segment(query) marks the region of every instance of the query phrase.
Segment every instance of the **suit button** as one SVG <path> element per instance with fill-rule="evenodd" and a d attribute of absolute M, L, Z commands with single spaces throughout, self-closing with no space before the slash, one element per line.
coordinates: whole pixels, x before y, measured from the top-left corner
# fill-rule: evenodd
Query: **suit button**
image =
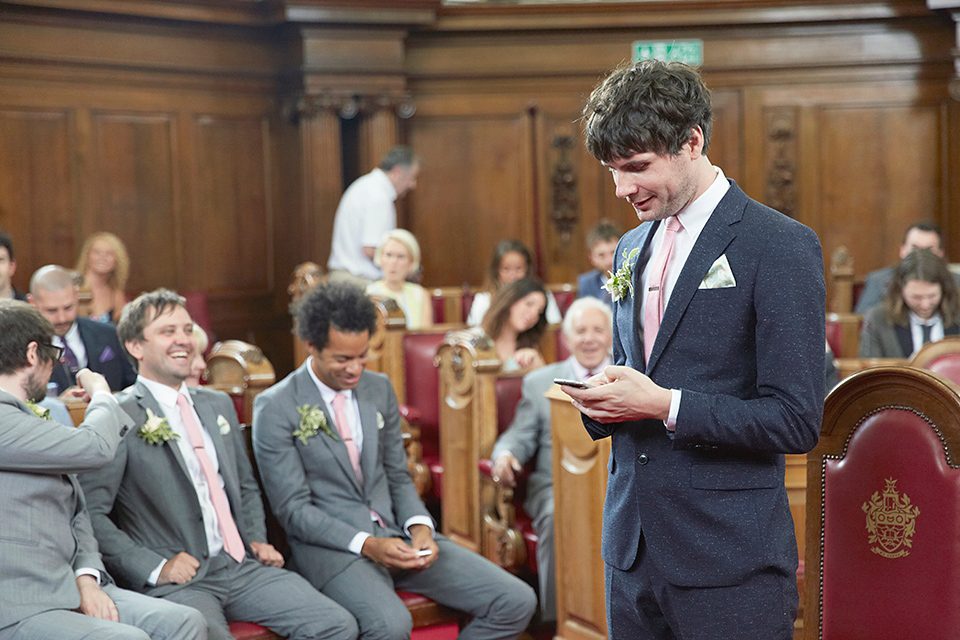
<path fill-rule="evenodd" d="M 646 465 L 649 461 L 649 457 L 645 454 L 640 454 L 637 458 L 637 462 L 641 465 Z"/>

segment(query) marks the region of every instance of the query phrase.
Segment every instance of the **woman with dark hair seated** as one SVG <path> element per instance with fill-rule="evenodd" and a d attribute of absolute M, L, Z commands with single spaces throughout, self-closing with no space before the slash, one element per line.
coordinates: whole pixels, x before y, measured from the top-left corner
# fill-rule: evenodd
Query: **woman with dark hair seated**
<path fill-rule="evenodd" d="M 493 297 L 489 309 L 484 316 L 481 325 L 484 330 L 492 340 L 505 372 L 543 366 L 544 360 L 539 350 L 540 342 L 547 324 L 545 311 L 547 304 L 547 293 L 542 283 L 535 278 L 522 278 L 500 288 Z"/>
<path fill-rule="evenodd" d="M 531 253 L 521 241 L 509 238 L 498 243 L 494 249 L 483 289 L 475 293 L 467 320 L 469 326 L 480 326 L 485 315 L 492 303 L 493 296 L 504 286 L 521 278 L 532 277 L 533 261 Z M 547 291 L 546 296 L 547 302 L 546 315 L 548 323 L 557 324 L 562 321 L 562 315 L 553 295 Z"/>
<path fill-rule="evenodd" d="M 954 278 L 943 260 L 927 249 L 916 249 L 906 256 L 897 267 L 881 302 L 870 309 L 865 315 L 858 354 L 862 358 L 874 357 L 909 358 L 926 343 L 942 339 L 946 335 L 960 334 L 960 327 L 957 323 L 960 300 Z"/>

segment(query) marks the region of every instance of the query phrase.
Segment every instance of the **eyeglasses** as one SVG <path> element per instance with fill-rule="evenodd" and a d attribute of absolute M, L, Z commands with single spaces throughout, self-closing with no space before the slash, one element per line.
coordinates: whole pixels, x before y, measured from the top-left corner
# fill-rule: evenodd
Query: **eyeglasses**
<path fill-rule="evenodd" d="M 48 350 L 48 351 L 52 351 L 54 355 L 52 359 L 59 362 L 61 360 L 64 349 L 64 347 L 57 346 L 49 342 L 43 342 L 37 341 L 38 346 L 40 346 Z"/>

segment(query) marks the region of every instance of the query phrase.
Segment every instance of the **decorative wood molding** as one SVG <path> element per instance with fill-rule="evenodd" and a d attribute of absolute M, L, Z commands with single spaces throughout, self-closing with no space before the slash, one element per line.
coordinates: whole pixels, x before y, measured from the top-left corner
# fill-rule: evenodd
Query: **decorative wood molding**
<path fill-rule="evenodd" d="M 954 61 L 955 74 L 950 83 L 949 90 L 952 97 L 956 100 L 960 101 L 960 0 L 927 0 L 927 6 L 931 9 L 937 10 L 944 9 L 949 11 L 952 18 L 957 23 L 956 30 L 957 47 L 952 50 Z"/>
<path fill-rule="evenodd" d="M 411 93 L 367 95 L 330 91 L 312 94 L 299 93 L 288 95 L 281 99 L 281 113 L 285 119 L 295 123 L 304 117 L 310 117 L 320 112 L 334 113 L 343 119 L 352 119 L 361 115 L 371 115 L 387 111 L 394 113 L 398 118 L 405 119 L 412 117 L 416 111 L 416 104 Z"/>
<path fill-rule="evenodd" d="M 798 161 L 797 154 L 797 121 L 795 108 L 790 107 L 764 109 L 766 135 L 765 150 L 767 183 L 766 188 L 766 204 L 791 217 L 796 217 L 798 210 L 798 191 L 796 182 Z"/>
<path fill-rule="evenodd" d="M 563 243 L 569 242 L 571 233 L 579 220 L 579 199 L 577 186 L 578 178 L 575 167 L 568 157 L 568 153 L 574 146 L 573 137 L 566 135 L 559 135 L 554 138 L 551 146 L 559 152 L 551 174 L 552 200 L 551 217 Z"/>

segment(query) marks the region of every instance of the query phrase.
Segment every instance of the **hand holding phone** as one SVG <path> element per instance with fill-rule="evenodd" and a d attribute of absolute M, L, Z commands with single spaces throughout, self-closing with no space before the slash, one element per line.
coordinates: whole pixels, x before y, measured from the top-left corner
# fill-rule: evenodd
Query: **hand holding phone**
<path fill-rule="evenodd" d="M 581 381 L 570 379 L 559 378 L 555 378 L 553 383 L 563 386 L 568 386 L 580 389 L 587 389 L 592 388 L 595 386 Z"/>
<path fill-rule="evenodd" d="M 423 549 L 417 551 L 416 554 L 418 557 L 422 557 L 431 555 L 434 551 L 431 549 Z"/>

